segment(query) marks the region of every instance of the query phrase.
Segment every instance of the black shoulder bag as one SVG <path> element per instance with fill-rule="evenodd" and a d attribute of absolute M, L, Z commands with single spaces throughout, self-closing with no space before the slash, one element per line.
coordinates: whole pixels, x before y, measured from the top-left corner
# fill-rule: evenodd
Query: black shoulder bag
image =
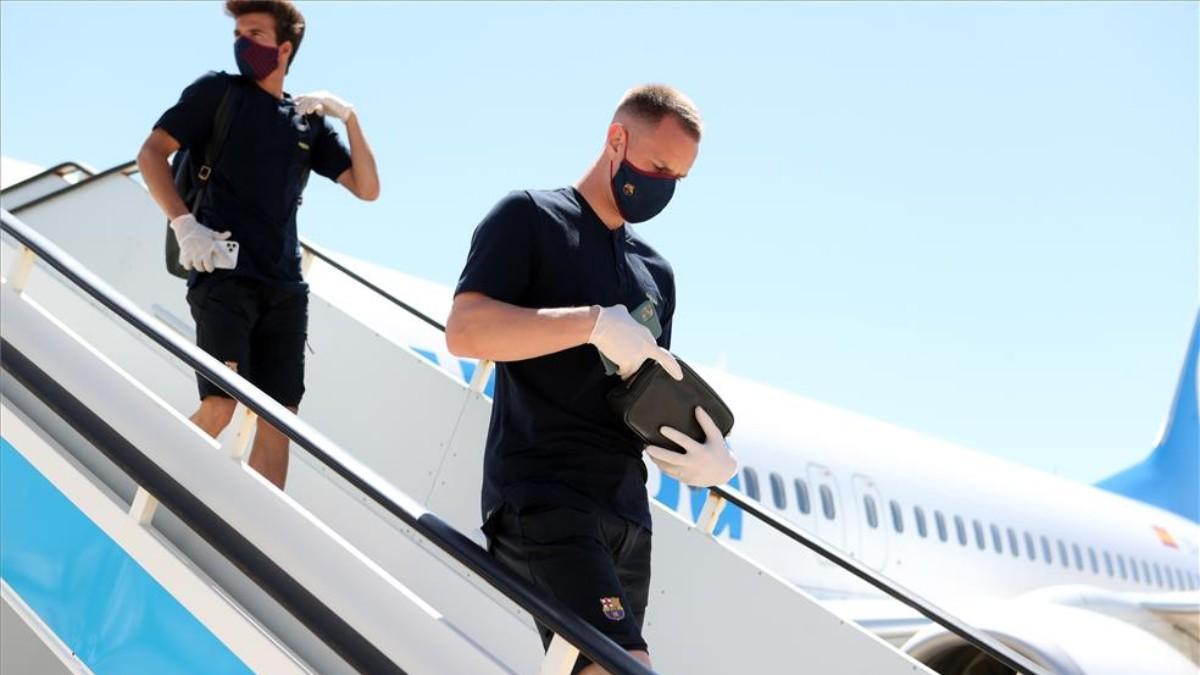
<path fill-rule="evenodd" d="M 171 167 L 176 189 L 192 214 L 197 214 L 206 195 L 209 181 L 227 138 L 240 92 L 240 83 L 235 79 L 223 95 L 215 114 L 212 131 L 205 147 L 203 162 L 197 169 L 190 150 L 182 148 L 176 152 Z M 168 221 L 165 243 L 165 261 L 167 270 L 171 275 L 184 279 L 189 278 L 189 272 L 179 262 L 180 248 Z"/>

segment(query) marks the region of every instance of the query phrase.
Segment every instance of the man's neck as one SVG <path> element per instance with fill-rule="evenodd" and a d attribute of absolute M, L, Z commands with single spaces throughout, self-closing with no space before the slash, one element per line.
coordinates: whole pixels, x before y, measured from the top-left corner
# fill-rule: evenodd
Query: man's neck
<path fill-rule="evenodd" d="M 273 96 L 277 99 L 282 99 L 284 90 L 284 79 L 283 75 L 271 75 L 264 79 L 256 82 L 257 86 Z"/>
<path fill-rule="evenodd" d="M 589 171 L 576 183 L 575 187 L 582 195 L 592 209 L 608 229 L 615 231 L 625 224 L 612 196 L 609 173 L 610 169 L 602 155 Z"/>

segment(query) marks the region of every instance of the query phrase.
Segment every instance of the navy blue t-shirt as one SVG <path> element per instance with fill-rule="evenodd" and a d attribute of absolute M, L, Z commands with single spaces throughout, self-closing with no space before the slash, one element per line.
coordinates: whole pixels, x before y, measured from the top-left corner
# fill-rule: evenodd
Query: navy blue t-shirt
<path fill-rule="evenodd" d="M 300 255 L 295 214 L 308 170 L 334 180 L 351 165 L 350 155 L 323 115 L 299 115 L 289 94 L 280 100 L 248 80 L 222 72 L 209 72 L 187 87 L 176 104 L 163 113 L 153 127 L 163 129 L 193 154 L 197 166 L 202 162 L 220 101 L 230 86 L 242 87 L 237 106 L 232 112 L 230 129 L 210 181 L 209 191 L 196 220 L 215 231 L 228 231 L 240 247 L 236 270 L 216 270 L 212 275 L 237 275 L 253 277 L 276 285 L 304 288 L 300 270 Z M 192 285 L 201 274 L 194 273 L 188 283 Z"/>
<path fill-rule="evenodd" d="M 536 358 L 498 364 L 495 395 L 485 455 L 482 507 L 485 520 L 503 502 L 519 509 L 540 505 L 567 505 L 587 509 L 604 508 L 647 528 L 651 527 L 642 454 L 644 446 L 609 409 L 605 395 L 621 382 L 616 375 L 606 375 L 598 350 L 590 344 Z M 658 344 L 668 348 L 675 301 L 673 272 L 668 264 L 627 225 L 610 231 L 574 187 L 548 191 L 519 191 L 507 195 L 477 227 L 456 293 L 475 292 L 527 309 L 622 304 L 632 312 L 652 298 L 663 330 Z"/>

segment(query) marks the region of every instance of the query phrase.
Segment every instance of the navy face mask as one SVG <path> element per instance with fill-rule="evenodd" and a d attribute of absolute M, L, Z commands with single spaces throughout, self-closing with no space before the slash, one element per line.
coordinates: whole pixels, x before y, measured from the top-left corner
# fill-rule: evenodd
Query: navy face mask
<path fill-rule="evenodd" d="M 264 79 L 277 68 L 279 61 L 279 51 L 278 47 L 263 46 L 246 37 L 239 37 L 234 44 L 235 58 L 239 71 L 242 75 L 255 81 L 260 81 Z"/>
<path fill-rule="evenodd" d="M 663 173 L 642 171 L 623 158 L 611 181 L 611 189 L 619 212 L 626 222 L 639 223 L 646 221 L 657 215 L 665 208 L 672 198 L 677 180 L 674 175 Z"/>

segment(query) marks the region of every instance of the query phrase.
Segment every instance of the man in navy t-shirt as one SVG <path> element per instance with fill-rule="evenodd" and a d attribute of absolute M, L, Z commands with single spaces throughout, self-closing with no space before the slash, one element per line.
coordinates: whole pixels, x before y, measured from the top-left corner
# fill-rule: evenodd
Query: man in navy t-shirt
<path fill-rule="evenodd" d="M 240 75 L 211 72 L 186 87 L 177 103 L 161 115 L 138 155 L 138 164 L 151 195 L 167 215 L 180 247 L 180 263 L 190 271 L 187 297 L 196 326 L 197 344 L 295 413 L 303 394 L 304 353 L 307 331 L 307 287 L 301 275 L 296 216 L 309 171 L 336 181 L 362 200 L 376 200 L 380 189 L 375 163 L 352 106 L 326 91 L 293 98 L 283 91 L 285 77 L 304 36 L 304 18 L 289 0 L 226 0 L 226 12 L 236 20 L 234 52 Z M 177 192 L 167 157 L 184 148 L 201 161 L 223 99 L 231 113 L 229 129 L 210 177 L 203 202 L 193 214 Z M 281 489 L 287 476 L 288 438 L 260 419 L 249 464 Z M 202 377 L 198 377 L 201 407 L 190 419 L 214 438 L 229 424 L 236 404 L 229 395 Z M 351 150 L 347 151 L 326 118 L 333 116 L 344 122 Z M 225 240 L 239 242 L 236 262 L 224 249 Z"/>
<path fill-rule="evenodd" d="M 649 666 L 648 648 L 640 634 L 649 592 L 651 526 L 642 443 L 608 409 L 606 394 L 651 358 L 680 380 L 681 368 L 668 351 L 676 303 L 672 267 L 629 225 L 653 218 L 668 204 L 678 181 L 688 173 L 697 155 L 702 127 L 698 111 L 690 100 L 671 86 L 647 85 L 628 91 L 614 115 L 601 156 L 575 187 L 512 192 L 477 227 L 447 325 L 447 345 L 454 354 L 498 361 L 495 397 L 485 455 L 482 509 L 490 552 L 511 570 L 558 599 Z M 736 460 L 706 413 L 696 412 L 709 435 L 703 443 L 678 435 L 684 454 L 651 447 L 651 457 L 664 472 L 694 486 L 724 483 L 736 470 Z M 580 657 L 575 671 L 599 671 Z M 539 626 L 545 645 L 553 635 Z"/>

